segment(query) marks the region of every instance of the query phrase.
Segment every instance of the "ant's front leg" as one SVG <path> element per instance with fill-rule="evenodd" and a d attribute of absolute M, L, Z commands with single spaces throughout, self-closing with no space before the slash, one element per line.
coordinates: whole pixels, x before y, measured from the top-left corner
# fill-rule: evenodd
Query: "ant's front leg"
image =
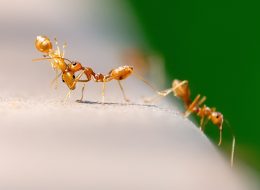
<path fill-rule="evenodd" d="M 130 100 L 126 97 L 125 92 L 121 83 L 120 80 L 117 80 L 120 87 L 122 93 L 125 101 L 128 102 L 130 102 Z"/>
<path fill-rule="evenodd" d="M 84 83 L 81 91 L 81 97 L 79 101 L 82 102 L 84 97 L 84 93 L 86 85 L 86 82 L 89 82 L 91 80 L 80 80 L 77 82 L 83 82 Z"/>
<path fill-rule="evenodd" d="M 72 90 L 69 90 L 69 91 L 66 95 L 63 101 L 65 104 L 70 97 L 71 93 Z"/>
<path fill-rule="evenodd" d="M 84 84 L 82 88 L 80 101 L 82 101 L 84 96 L 85 84 Z"/>
<path fill-rule="evenodd" d="M 172 92 L 172 88 L 167 89 L 162 91 L 158 91 L 157 93 L 158 94 L 151 98 L 147 98 L 143 101 L 146 103 L 149 103 L 154 102 L 158 100 L 163 97 L 164 97 L 168 95 Z"/>
<path fill-rule="evenodd" d="M 84 96 L 85 84 L 85 83 L 90 81 L 91 79 L 91 75 L 89 75 L 88 70 L 88 68 L 86 68 L 82 69 L 82 72 L 76 77 L 75 82 L 82 82 L 84 83 L 81 91 L 81 97 L 79 101 L 82 102 Z M 81 78 L 83 74 L 85 74 L 87 79 L 83 80 L 80 80 L 80 78 Z"/>

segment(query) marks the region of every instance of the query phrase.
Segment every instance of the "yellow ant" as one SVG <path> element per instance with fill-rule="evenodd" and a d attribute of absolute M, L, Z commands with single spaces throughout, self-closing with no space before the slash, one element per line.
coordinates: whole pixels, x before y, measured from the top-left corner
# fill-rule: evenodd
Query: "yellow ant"
<path fill-rule="evenodd" d="M 70 95 L 71 91 L 75 89 L 78 82 L 86 83 L 92 80 L 96 82 L 103 82 L 102 95 L 102 101 L 104 104 L 105 89 L 105 83 L 115 79 L 118 83 L 121 91 L 126 102 L 129 102 L 129 99 L 126 97 L 121 81 L 127 78 L 132 74 L 135 74 L 136 77 L 147 85 L 151 87 L 156 93 L 158 93 L 152 85 L 151 85 L 141 77 L 134 72 L 134 68 L 131 66 L 121 66 L 115 69 L 112 69 L 106 76 L 100 73 L 96 73 L 89 67 L 83 67 L 81 63 L 76 61 L 71 61 L 68 59 L 64 58 L 64 49 L 62 53 L 57 44 L 56 38 L 55 41 L 57 46 L 57 50 L 52 49 L 52 43 L 47 36 L 37 36 L 35 43 L 36 49 L 44 54 L 44 58 L 35 59 L 32 61 L 50 60 L 52 66 L 56 71 L 59 70 L 61 71 L 59 75 L 58 73 L 53 81 L 56 81 L 62 75 L 62 81 L 67 85 L 70 90 L 66 97 L 66 100 Z M 85 83 L 82 89 L 81 102 L 83 98 L 84 94 Z M 81 73 L 76 76 L 74 75 L 78 72 Z M 83 74 L 86 78 L 82 80 Z M 63 50 L 64 48 L 66 46 L 63 46 Z"/>
<path fill-rule="evenodd" d="M 206 125 L 207 121 L 210 121 L 219 128 L 219 141 L 218 146 L 220 146 L 222 142 L 222 134 L 224 118 L 223 114 L 219 112 L 217 112 L 215 108 L 210 108 L 205 105 L 201 106 L 204 102 L 205 102 L 206 98 L 205 96 L 201 98 L 202 97 L 198 94 L 194 100 L 195 101 L 191 101 L 190 96 L 191 95 L 188 81 L 186 80 L 182 81 L 175 79 L 177 80 L 173 80 L 172 84 L 172 88 L 167 89 L 159 92 L 157 94 L 154 98 L 145 100 L 147 102 L 151 102 L 157 100 L 161 97 L 164 97 L 168 95 L 172 92 L 173 92 L 174 96 L 178 97 L 179 98 L 183 101 L 186 111 L 184 115 L 187 117 L 192 113 L 195 113 L 199 118 L 200 116 L 200 130 L 204 132 L 205 123 Z M 235 145 L 235 137 L 232 132 L 232 138 L 233 138 L 232 142 L 231 159 L 231 166 L 233 166 L 234 155 Z"/>

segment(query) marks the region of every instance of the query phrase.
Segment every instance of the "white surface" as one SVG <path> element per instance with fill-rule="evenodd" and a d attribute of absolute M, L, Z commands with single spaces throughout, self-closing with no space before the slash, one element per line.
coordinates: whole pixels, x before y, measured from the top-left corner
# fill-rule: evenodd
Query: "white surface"
<path fill-rule="evenodd" d="M 126 105 L 120 104 L 80 103 L 69 102 L 65 104 L 56 99 L 52 100 L 36 99 L 24 99 L 16 100 L 1 100 L 0 107 L 1 122 L 0 133 L 0 189 L 109 189 L 113 190 L 120 189 L 161 189 L 225 189 L 230 190 L 249 189 L 244 187 L 245 183 L 240 181 L 234 170 L 230 169 L 228 160 L 223 159 L 204 135 L 188 120 L 182 117 L 182 115 L 170 109 L 164 109 L 152 106 L 133 104 Z"/>

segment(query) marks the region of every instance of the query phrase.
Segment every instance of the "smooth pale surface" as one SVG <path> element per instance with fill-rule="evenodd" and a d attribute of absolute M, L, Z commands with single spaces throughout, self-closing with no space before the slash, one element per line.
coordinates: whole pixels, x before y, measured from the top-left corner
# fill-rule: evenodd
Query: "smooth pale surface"
<path fill-rule="evenodd" d="M 170 109 L 165 109 L 154 106 L 135 104 L 108 103 L 103 105 L 97 102 L 74 103 L 70 102 L 65 104 L 57 100 L 31 99 L 3 99 L 0 104 L 1 125 L 0 130 L 0 189 L 109 189 L 113 190 L 120 189 L 213 189 L 225 189 L 232 190 L 247 189 L 235 174 L 235 170 L 230 169 L 228 160 L 221 157 L 214 147 L 202 133 L 188 120 L 179 113 Z"/>

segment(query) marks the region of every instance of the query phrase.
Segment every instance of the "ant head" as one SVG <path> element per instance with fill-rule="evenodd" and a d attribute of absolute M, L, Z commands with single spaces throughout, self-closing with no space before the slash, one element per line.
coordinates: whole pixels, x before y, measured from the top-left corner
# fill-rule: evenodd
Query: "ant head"
<path fill-rule="evenodd" d="M 48 37 L 44 36 L 37 36 L 35 43 L 35 46 L 37 50 L 44 53 L 48 53 L 52 48 L 52 44 Z"/>
<path fill-rule="evenodd" d="M 74 90 L 75 88 L 74 82 L 75 80 L 75 74 L 74 76 L 73 72 L 64 72 L 62 75 L 62 81 L 68 86 L 70 90 Z"/>
<path fill-rule="evenodd" d="M 223 119 L 223 114 L 222 114 L 219 112 L 212 112 L 211 117 L 210 117 L 213 124 L 218 126 L 220 130 L 222 130 L 222 126 L 224 118 Z"/>
<path fill-rule="evenodd" d="M 77 61 L 72 61 L 74 62 L 70 62 L 72 63 L 68 65 L 69 71 L 73 72 L 74 73 L 79 71 L 82 70 L 83 67 L 82 67 L 81 63 Z"/>
<path fill-rule="evenodd" d="M 129 75 L 133 73 L 134 69 L 134 67 L 132 66 L 124 66 L 125 73 L 129 74 Z"/>
<path fill-rule="evenodd" d="M 129 66 L 129 71 L 130 69 L 132 73 L 134 69 L 134 67 L 133 66 Z"/>
<path fill-rule="evenodd" d="M 176 90 L 174 90 L 175 96 L 184 98 L 185 97 L 190 97 L 190 90 L 189 86 L 188 81 L 184 82 L 185 81 L 181 81 L 176 79 L 177 80 L 174 80 L 172 84 L 172 88 Z"/>

